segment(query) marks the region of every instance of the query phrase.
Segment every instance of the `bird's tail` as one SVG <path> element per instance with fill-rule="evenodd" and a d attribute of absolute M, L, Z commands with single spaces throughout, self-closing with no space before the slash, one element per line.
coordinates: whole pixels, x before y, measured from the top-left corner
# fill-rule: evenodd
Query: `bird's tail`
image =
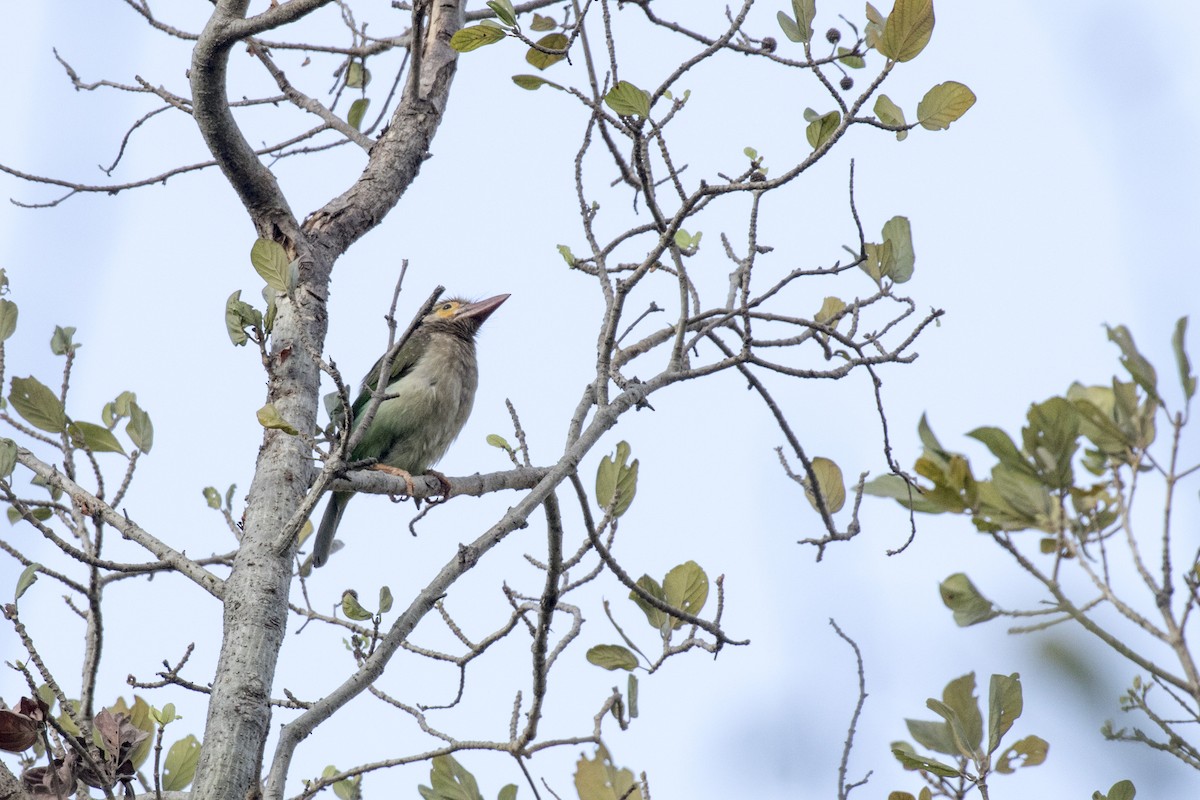
<path fill-rule="evenodd" d="M 335 534 L 347 504 L 353 493 L 349 492 L 335 492 L 331 494 L 316 535 L 313 553 L 313 567 L 322 567 L 326 562 L 331 552 Z"/>

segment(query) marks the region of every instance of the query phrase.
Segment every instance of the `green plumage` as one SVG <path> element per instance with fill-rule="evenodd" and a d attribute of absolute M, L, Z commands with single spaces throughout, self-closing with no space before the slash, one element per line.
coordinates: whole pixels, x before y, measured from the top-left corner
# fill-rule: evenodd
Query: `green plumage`
<path fill-rule="evenodd" d="M 370 425 L 350 455 L 349 461 L 375 459 L 378 463 L 416 475 L 423 474 L 441 458 L 462 429 L 470 413 L 478 381 L 474 338 L 481 324 L 509 295 L 500 295 L 474 304 L 458 299 L 440 301 L 423 320 L 393 360 L 385 396 Z M 352 492 L 333 492 L 321 521 L 314 544 L 313 565 L 320 568 L 328 559 L 336 530 Z M 359 425 L 378 383 L 382 358 L 369 370 L 351 410 L 354 427 Z"/>

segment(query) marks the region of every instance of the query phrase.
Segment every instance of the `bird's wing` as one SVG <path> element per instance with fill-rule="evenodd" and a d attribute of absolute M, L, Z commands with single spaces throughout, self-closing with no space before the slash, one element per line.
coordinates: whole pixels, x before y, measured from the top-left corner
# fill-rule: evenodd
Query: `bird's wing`
<path fill-rule="evenodd" d="M 391 385 L 412 371 L 426 342 L 420 341 L 425 338 L 415 331 L 392 361 L 390 375 L 386 385 Z M 378 359 L 364 378 L 360 386 L 359 393 L 352 406 L 351 417 L 355 419 L 364 412 L 378 386 L 379 374 L 386 354 Z"/>

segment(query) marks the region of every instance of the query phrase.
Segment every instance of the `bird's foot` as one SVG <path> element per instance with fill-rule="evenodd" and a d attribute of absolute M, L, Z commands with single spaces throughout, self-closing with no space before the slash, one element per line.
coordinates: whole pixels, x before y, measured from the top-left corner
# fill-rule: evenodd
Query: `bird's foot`
<path fill-rule="evenodd" d="M 432 476 L 438 480 L 440 487 L 441 500 L 437 502 L 444 502 L 449 499 L 453 488 L 447 476 L 442 473 L 435 470 L 427 470 L 426 474 Z"/>
<path fill-rule="evenodd" d="M 401 478 L 405 481 L 406 487 L 406 492 L 409 497 L 413 497 L 415 492 L 415 488 L 412 475 L 408 471 L 387 465 L 376 463 L 369 468 L 376 470 Z"/>

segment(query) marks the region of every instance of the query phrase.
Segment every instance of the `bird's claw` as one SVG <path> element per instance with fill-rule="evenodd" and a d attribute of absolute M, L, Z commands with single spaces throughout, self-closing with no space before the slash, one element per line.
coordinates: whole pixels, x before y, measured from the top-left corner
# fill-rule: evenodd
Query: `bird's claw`
<path fill-rule="evenodd" d="M 384 464 L 375 464 L 370 468 L 404 479 L 406 486 L 406 492 L 409 497 L 413 497 L 415 493 L 415 487 L 412 474 L 405 470 Z"/>

